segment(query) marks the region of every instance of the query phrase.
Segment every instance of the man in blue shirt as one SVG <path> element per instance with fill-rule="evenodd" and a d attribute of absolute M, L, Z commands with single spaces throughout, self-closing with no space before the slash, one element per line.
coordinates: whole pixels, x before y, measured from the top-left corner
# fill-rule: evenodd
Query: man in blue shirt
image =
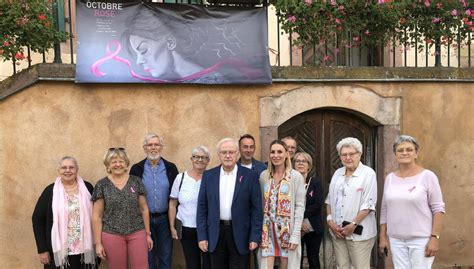
<path fill-rule="evenodd" d="M 174 181 L 178 173 L 176 165 L 166 160 L 161 156 L 164 144 L 163 139 L 156 134 L 152 133 L 144 138 L 143 148 L 148 157 L 131 167 L 130 174 L 142 178 L 144 184 L 147 192 L 147 199 L 150 215 L 150 220 L 151 234 L 154 244 L 153 248 L 148 255 L 148 259 L 149 269 L 156 268 L 165 269 L 171 269 L 172 265 L 172 239 L 169 227 L 168 214 L 169 194 Z"/>

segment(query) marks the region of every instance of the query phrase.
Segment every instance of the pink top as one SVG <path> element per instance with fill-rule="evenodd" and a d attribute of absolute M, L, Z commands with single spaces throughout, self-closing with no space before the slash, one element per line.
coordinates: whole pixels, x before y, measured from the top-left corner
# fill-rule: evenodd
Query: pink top
<path fill-rule="evenodd" d="M 414 176 L 403 178 L 397 176 L 391 172 L 386 178 L 384 186 L 384 192 L 382 200 L 380 224 L 387 224 L 387 232 L 388 236 L 400 239 L 406 239 L 420 237 L 429 237 L 432 233 L 432 224 L 433 214 L 440 212 L 445 213 L 445 204 L 443 201 L 440 186 L 437 177 L 431 170 L 425 170 Z"/>

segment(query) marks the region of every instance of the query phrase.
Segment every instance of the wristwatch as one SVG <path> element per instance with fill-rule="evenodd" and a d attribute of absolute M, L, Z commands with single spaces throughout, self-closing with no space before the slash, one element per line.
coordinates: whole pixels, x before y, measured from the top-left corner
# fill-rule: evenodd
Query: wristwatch
<path fill-rule="evenodd" d="M 358 223 L 357 223 L 353 221 L 353 222 L 350 223 L 357 227 L 358 225 Z"/>
<path fill-rule="evenodd" d="M 440 239 L 440 236 L 438 235 L 432 234 L 431 237 L 433 237 L 437 239 Z"/>

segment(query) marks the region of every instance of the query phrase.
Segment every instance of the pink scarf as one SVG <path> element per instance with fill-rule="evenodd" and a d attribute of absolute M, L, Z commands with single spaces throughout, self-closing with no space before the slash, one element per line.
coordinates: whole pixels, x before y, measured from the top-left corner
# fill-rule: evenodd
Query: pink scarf
<path fill-rule="evenodd" d="M 69 247 L 67 243 L 68 233 L 67 224 L 68 226 L 68 205 L 66 193 L 60 177 L 57 177 L 53 189 L 53 199 L 52 203 L 53 219 L 53 225 L 51 235 L 52 248 L 54 256 L 55 264 L 58 267 L 64 268 L 68 263 L 67 259 Z M 91 222 L 92 207 L 91 196 L 82 178 L 77 176 L 77 182 L 79 190 L 80 218 L 81 238 L 83 253 L 82 261 L 86 264 L 95 264 L 95 253 L 93 245 L 92 220 Z"/>

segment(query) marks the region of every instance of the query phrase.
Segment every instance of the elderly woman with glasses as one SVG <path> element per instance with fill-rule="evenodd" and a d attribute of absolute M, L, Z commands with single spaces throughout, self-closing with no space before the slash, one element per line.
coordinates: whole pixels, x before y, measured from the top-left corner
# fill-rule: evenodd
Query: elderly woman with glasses
<path fill-rule="evenodd" d="M 362 145 L 360 141 L 355 138 L 349 137 L 341 140 L 336 146 L 337 151 L 344 166 L 336 170 L 331 180 L 328 195 L 326 200 L 327 208 L 327 219 L 330 232 L 332 236 L 337 268 L 350 268 L 351 266 L 357 269 L 361 269 L 370 268 L 370 255 L 377 235 L 375 211 L 377 199 L 377 188 L 376 175 L 373 169 L 361 163 Z"/>
<path fill-rule="evenodd" d="M 306 195 L 306 202 L 304 214 L 304 220 L 302 224 L 302 253 L 304 253 L 304 247 L 306 246 L 307 259 L 310 269 L 320 269 L 319 256 L 319 251 L 324 231 L 323 220 L 321 215 L 321 211 L 323 203 L 323 192 L 320 180 L 314 176 L 310 175 L 313 165 L 313 161 L 310 155 L 305 152 L 297 152 L 294 156 L 295 169 L 302 174 L 305 181 Z M 302 266 L 303 257 L 300 261 Z"/>
<path fill-rule="evenodd" d="M 93 228 L 96 246 L 96 252 L 97 256 L 104 260 L 108 261 L 108 267 L 116 269 L 126 269 L 130 263 L 131 268 L 138 269 L 148 269 L 147 255 L 153 244 L 151 237 L 149 221 L 149 214 L 146 199 L 146 193 L 145 188 L 140 178 L 134 176 L 128 175 L 129 159 L 123 148 L 110 148 L 105 154 L 103 162 L 106 168 L 108 175 L 97 182 L 96 187 L 92 195 L 93 207 Z"/>
<path fill-rule="evenodd" d="M 391 251 L 394 268 L 431 268 L 439 247 L 439 241 L 445 207 L 440 186 L 437 176 L 431 171 L 416 163 L 419 149 L 419 145 L 414 137 L 403 135 L 394 142 L 393 149 L 399 169 L 391 173 L 385 179 L 381 210 L 379 251 L 387 255 Z"/>
<path fill-rule="evenodd" d="M 191 161 L 192 169 L 179 174 L 174 181 L 170 194 L 169 211 L 168 211 L 171 234 L 174 239 L 181 239 L 181 243 L 186 261 L 186 268 L 193 269 L 210 268 L 210 258 L 208 252 L 202 252 L 199 247 L 198 242 L 196 226 L 196 218 L 198 198 L 202 176 L 210 160 L 210 154 L 208 149 L 204 146 L 198 146 L 192 150 Z"/>
<path fill-rule="evenodd" d="M 95 268 L 95 256 L 93 243 L 92 222 L 92 203 L 90 200 L 93 189 L 92 185 L 88 182 L 83 180 L 78 174 L 78 165 L 76 159 L 69 156 L 65 156 L 60 160 L 58 168 L 58 176 L 53 183 L 46 187 L 38 200 L 32 217 L 34 234 L 39 255 L 40 262 L 44 264 L 44 268 L 87 268 Z"/>

